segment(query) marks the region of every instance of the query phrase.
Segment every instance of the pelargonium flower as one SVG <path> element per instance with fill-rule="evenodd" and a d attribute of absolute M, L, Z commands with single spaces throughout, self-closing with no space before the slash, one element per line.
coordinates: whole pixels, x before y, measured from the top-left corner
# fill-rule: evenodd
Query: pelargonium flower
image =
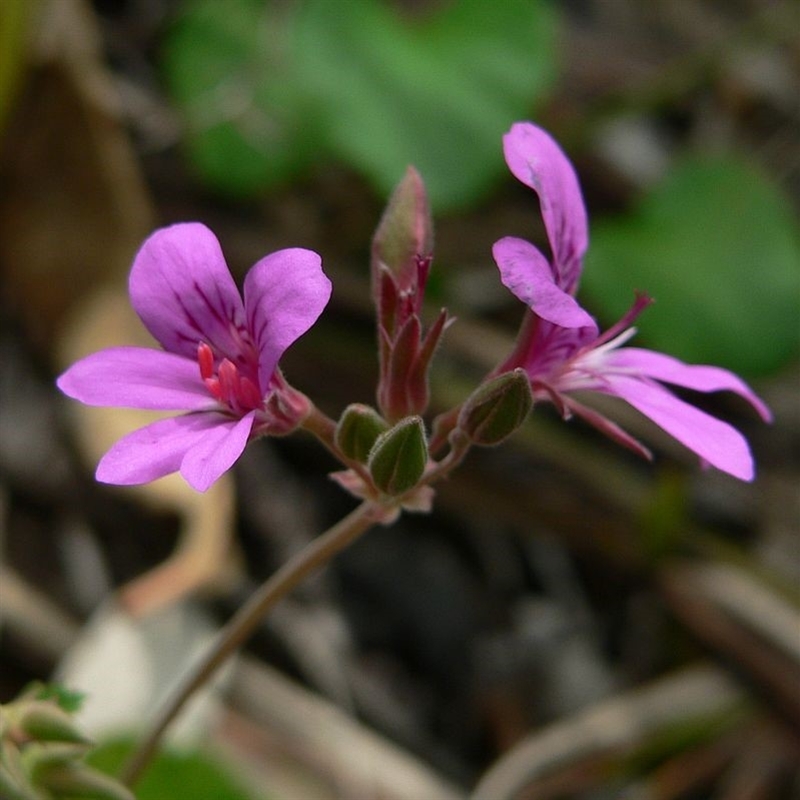
<path fill-rule="evenodd" d="M 297 427 L 312 408 L 309 400 L 287 383 L 277 365 L 285 350 L 314 324 L 329 300 L 332 285 L 321 269 L 321 258 L 314 252 L 298 248 L 280 250 L 256 262 L 244 280 L 244 301 L 229 271 L 216 236 L 201 223 L 182 223 L 158 230 L 147 239 L 135 257 L 129 279 L 129 293 L 134 310 L 164 350 L 130 346 L 109 348 L 80 360 L 58 378 L 57 385 L 67 395 L 89 405 L 185 411 L 183 415 L 160 420 L 123 437 L 101 459 L 95 476 L 102 482 L 123 485 L 146 483 L 178 470 L 192 487 L 203 492 L 234 464 L 250 439 L 261 435 L 286 433 Z"/>
<path fill-rule="evenodd" d="M 753 480 L 753 461 L 746 439 L 731 426 L 703 412 L 671 393 L 664 383 L 702 392 L 733 391 L 748 401 L 766 422 L 771 420 L 770 410 L 740 378 L 726 370 L 711 366 L 687 365 L 672 357 L 646 349 L 622 346 L 637 332 L 630 324 L 651 301 L 644 295 L 639 295 L 630 311 L 618 323 L 601 335 L 594 319 L 575 300 L 588 240 L 587 216 L 578 180 L 571 163 L 555 141 L 543 130 L 529 122 L 516 123 L 504 137 L 504 155 L 513 176 L 538 194 L 551 252 L 549 260 L 536 246 L 516 237 L 505 237 L 494 244 L 493 253 L 504 285 L 528 307 L 514 351 L 496 372 L 522 367 L 529 376 L 535 399 L 551 400 L 566 419 L 574 413 L 630 449 L 650 458 L 649 450 L 610 420 L 572 397 L 572 392 L 587 390 L 621 398 L 699 456 L 702 461 L 743 480 Z"/>

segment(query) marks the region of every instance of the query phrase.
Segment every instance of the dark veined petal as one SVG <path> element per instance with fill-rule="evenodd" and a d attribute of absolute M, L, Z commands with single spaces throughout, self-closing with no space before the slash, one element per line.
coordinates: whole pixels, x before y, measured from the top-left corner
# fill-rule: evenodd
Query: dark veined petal
<path fill-rule="evenodd" d="M 527 241 L 514 237 L 506 237 L 493 244 L 493 255 L 501 274 L 502 283 L 520 300 L 528 306 L 536 315 L 557 325 L 567 328 L 596 327 L 593 318 L 579 304 L 575 298 L 557 285 L 550 264 L 538 249 Z"/>
<path fill-rule="evenodd" d="M 503 139 L 505 159 L 509 168 L 517 179 L 537 192 L 546 229 L 553 254 L 557 285 L 563 290 L 574 294 L 581 274 L 583 257 L 588 245 L 588 225 L 586 211 L 579 183 L 571 163 L 560 147 L 547 132 L 529 122 L 514 123 Z"/>
<path fill-rule="evenodd" d="M 228 469 L 241 454 L 248 440 L 254 417 L 253 412 L 238 420 L 216 412 L 200 412 L 157 421 L 122 438 L 102 458 L 96 470 L 96 478 L 101 482 L 119 485 L 135 485 L 149 482 L 180 470 L 187 482 L 198 491 L 204 491 Z"/>
<path fill-rule="evenodd" d="M 658 384 L 628 376 L 609 375 L 605 388 L 598 390 L 621 398 L 650 419 L 674 438 L 696 454 L 705 462 L 742 480 L 751 481 L 754 476 L 754 464 L 749 446 L 745 438 L 732 426 L 711 416 L 680 399 Z"/>
<path fill-rule="evenodd" d="M 132 305 L 150 332 L 167 350 L 195 360 L 199 342 L 203 341 L 210 345 L 217 355 L 235 361 L 241 352 L 238 333 L 245 329 L 245 316 L 240 294 L 227 266 L 216 236 L 205 226 L 199 223 L 180 223 L 156 231 L 144 243 L 135 257 L 129 279 L 129 289 Z"/>
<path fill-rule="evenodd" d="M 66 395 L 89 405 L 162 410 L 199 410 L 213 408 L 216 404 L 201 380 L 197 362 L 175 354 L 153 349 L 134 347 L 118 347 L 104 350 L 88 356 L 75 363 L 58 378 L 57 385 Z"/>
<path fill-rule="evenodd" d="M 688 365 L 673 357 L 643 348 L 625 347 L 609 353 L 607 362 L 611 368 L 631 370 L 660 381 L 702 392 L 731 391 L 742 397 L 752 405 L 764 421 L 772 421 L 772 413 L 766 405 L 745 382 L 733 373 L 723 368 L 703 365 Z"/>
<path fill-rule="evenodd" d="M 300 248 L 291 248 L 275 252 L 258 261 L 247 274 L 244 284 L 244 293 L 248 327 L 259 355 L 259 380 L 262 391 L 266 391 L 279 360 L 287 348 L 313 325 L 327 304 L 331 294 L 331 283 L 322 270 L 320 256 L 312 251 Z"/>

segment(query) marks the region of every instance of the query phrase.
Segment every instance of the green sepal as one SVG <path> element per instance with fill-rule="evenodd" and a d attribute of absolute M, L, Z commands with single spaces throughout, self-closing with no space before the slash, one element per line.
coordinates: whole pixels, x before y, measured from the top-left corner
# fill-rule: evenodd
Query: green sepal
<path fill-rule="evenodd" d="M 457 428 L 464 433 L 473 444 L 488 446 L 499 444 L 520 427 L 527 417 L 533 406 L 533 398 L 528 377 L 524 370 L 518 368 L 485 381 L 465 402 L 459 415 Z"/>
<path fill-rule="evenodd" d="M 355 402 L 347 407 L 337 423 L 335 434 L 335 444 L 346 457 L 365 464 L 378 437 L 387 430 L 389 426 L 376 410 L 369 406 Z"/>
<path fill-rule="evenodd" d="M 395 426 L 378 437 L 369 456 L 368 467 L 376 487 L 387 495 L 396 496 L 403 494 L 416 486 L 424 473 L 428 458 L 427 443 L 422 419 L 418 416 L 410 416 L 398 422 Z"/>

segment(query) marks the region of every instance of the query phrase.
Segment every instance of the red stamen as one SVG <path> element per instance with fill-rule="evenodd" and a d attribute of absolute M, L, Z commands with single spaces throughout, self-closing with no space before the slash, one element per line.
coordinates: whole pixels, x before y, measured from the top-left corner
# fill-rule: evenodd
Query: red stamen
<path fill-rule="evenodd" d="M 204 379 L 204 383 L 207 388 L 212 396 L 218 401 L 222 402 L 222 396 L 220 388 L 219 380 L 212 377 Z"/>
<path fill-rule="evenodd" d="M 197 354 L 201 378 L 205 381 L 213 377 L 214 359 L 213 352 L 209 346 L 203 342 L 199 342 L 198 347 Z"/>
<path fill-rule="evenodd" d="M 213 398 L 237 414 L 243 414 L 263 406 L 263 399 L 257 383 L 253 379 L 243 376 L 237 366 L 227 358 L 223 358 L 215 371 L 215 360 L 213 352 L 210 346 L 204 342 L 200 342 L 197 349 L 200 374 L 204 384 Z"/>
<path fill-rule="evenodd" d="M 219 367 L 218 372 L 219 383 L 221 398 L 226 404 L 231 405 L 238 394 L 239 377 L 237 368 L 229 359 L 223 359 Z"/>

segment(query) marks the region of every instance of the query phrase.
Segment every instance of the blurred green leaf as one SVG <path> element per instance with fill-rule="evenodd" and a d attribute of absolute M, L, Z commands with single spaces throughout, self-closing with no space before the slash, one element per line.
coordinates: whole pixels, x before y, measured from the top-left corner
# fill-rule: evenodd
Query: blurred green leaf
<path fill-rule="evenodd" d="M 745 162 L 731 158 L 710 160 L 691 159 L 681 164 L 628 216 L 594 224 L 584 277 L 586 294 L 606 321 L 616 320 L 631 304 L 634 289 L 646 290 L 657 302 L 638 320 L 643 342 L 688 361 L 722 365 L 752 377 L 774 372 L 799 354 L 798 313 L 800 306 L 800 240 L 790 203 L 766 177 Z"/>
<path fill-rule="evenodd" d="M 532 0 L 506 0 L 488 7 L 483 0 L 465 0 L 447 5 L 437 14 L 413 24 L 401 19 L 385 1 L 357 0 L 342 4 L 311 0 L 304 4 L 298 32 L 298 53 L 302 53 L 303 79 L 325 113 L 329 143 L 335 153 L 366 173 L 383 193 L 389 193 L 410 163 L 418 169 L 426 184 L 432 205 L 439 210 L 472 202 L 502 170 L 500 138 L 514 120 L 527 114 L 554 76 L 554 17 L 548 5 Z"/>
<path fill-rule="evenodd" d="M 243 789 L 217 762 L 198 752 L 184 753 L 161 751 L 150 765 L 137 785 L 135 792 L 137 800 L 254 800 L 254 796 Z M 100 745 L 87 760 L 93 766 L 107 774 L 116 775 L 133 749 L 132 741 L 117 740 Z"/>
<path fill-rule="evenodd" d="M 502 169 L 500 137 L 513 120 L 526 115 L 554 77 L 554 11 L 541 0 L 506 0 L 488 9 L 483 0 L 461 0 L 421 19 L 404 18 L 385 0 L 351 0 L 345 4 L 314 0 L 283 6 L 261 0 L 197 0 L 189 5 L 167 38 L 162 60 L 168 83 L 187 120 L 187 145 L 200 172 L 218 187 L 245 194 L 292 177 L 309 164 L 332 154 L 363 172 L 382 193 L 389 193 L 411 163 L 421 171 L 435 208 L 453 207 L 474 201 Z"/>
<path fill-rule="evenodd" d="M 37 682 L 26 687 L 26 691 L 39 700 L 46 700 L 53 699 L 63 711 L 71 713 L 77 712 L 81 707 L 85 698 L 84 693 L 69 689 L 57 683 L 51 683 L 45 684 Z"/>
<path fill-rule="evenodd" d="M 162 53 L 162 65 L 170 90 L 182 110 L 186 126 L 185 139 L 190 157 L 201 176 L 219 189 L 241 195 L 288 180 L 311 162 L 319 145 L 314 109 L 297 83 L 292 34 L 294 21 L 290 9 L 279 9 L 263 0 L 197 0 L 189 3 L 168 34 Z"/>

